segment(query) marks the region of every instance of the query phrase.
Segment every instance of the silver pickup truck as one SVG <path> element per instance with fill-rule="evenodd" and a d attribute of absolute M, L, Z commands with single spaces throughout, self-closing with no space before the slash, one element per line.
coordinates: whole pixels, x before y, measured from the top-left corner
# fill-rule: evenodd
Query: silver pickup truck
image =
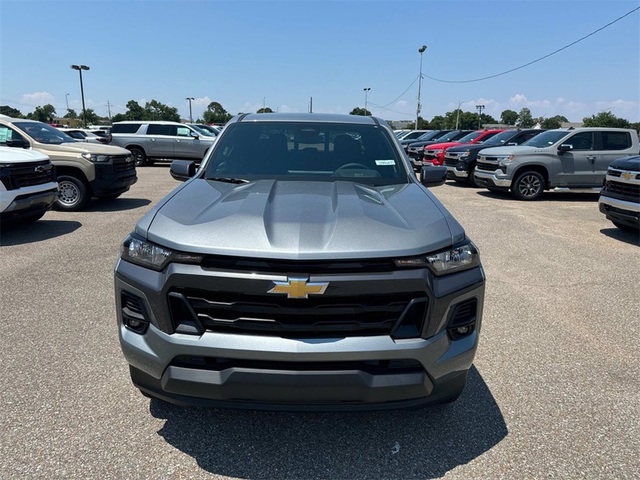
<path fill-rule="evenodd" d="M 477 185 L 496 191 L 511 191 L 512 195 L 521 200 L 537 200 L 547 190 L 558 188 L 579 189 L 598 189 L 602 187 L 609 166 L 615 159 L 628 155 L 634 155 L 640 153 L 640 146 L 637 133 L 634 129 L 602 128 L 557 129 L 544 132 L 521 145 L 480 151 L 474 174 Z"/>
<path fill-rule="evenodd" d="M 155 160 L 164 159 L 181 159 L 197 161 L 201 161 L 215 140 L 215 134 L 181 123 L 166 121 L 125 121 L 112 124 L 110 136 L 110 144 L 119 146 L 128 149 L 134 157 L 136 166 L 151 165 Z"/>
<path fill-rule="evenodd" d="M 445 183 L 445 167 L 424 167 L 418 180 L 387 123 L 372 116 L 267 113 L 242 115 L 230 120 L 197 172 L 193 162 L 175 160 L 170 173 L 185 182 L 148 212 L 125 241 L 115 269 L 116 308 L 122 349 L 130 367 L 132 382 L 146 395 L 183 405 L 296 410 L 397 408 L 455 400 L 462 391 L 476 351 L 481 326 L 485 279 L 478 252 L 459 224 L 427 188 Z"/>

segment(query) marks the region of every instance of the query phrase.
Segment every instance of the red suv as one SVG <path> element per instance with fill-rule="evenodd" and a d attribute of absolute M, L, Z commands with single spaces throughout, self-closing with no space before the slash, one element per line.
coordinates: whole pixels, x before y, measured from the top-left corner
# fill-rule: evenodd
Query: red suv
<path fill-rule="evenodd" d="M 478 130 L 472 132 L 455 142 L 440 143 L 429 145 L 424 147 L 422 162 L 424 166 L 437 165 L 443 165 L 444 161 L 445 151 L 451 147 L 464 144 L 475 144 L 484 142 L 493 136 L 505 130 L 503 129 L 494 129 L 490 130 Z"/>

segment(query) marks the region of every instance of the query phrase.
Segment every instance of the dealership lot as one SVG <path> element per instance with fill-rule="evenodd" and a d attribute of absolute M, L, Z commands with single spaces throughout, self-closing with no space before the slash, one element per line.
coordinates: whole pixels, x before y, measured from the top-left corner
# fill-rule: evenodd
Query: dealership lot
<path fill-rule="evenodd" d="M 3 478 L 350 478 L 505 478 L 574 477 L 597 478 L 633 478 L 640 469 L 640 327 L 640 251 L 638 235 L 618 231 L 598 210 L 596 194 L 547 193 L 539 202 L 520 202 L 508 197 L 449 183 L 433 190 L 479 246 L 488 280 L 481 343 L 466 391 L 456 404 L 420 410 L 365 413 L 319 414 L 184 409 L 145 398 L 132 387 L 117 340 L 112 272 L 121 241 L 141 216 L 178 183 L 170 177 L 166 163 L 138 169 L 139 182 L 118 200 L 94 202 L 83 212 L 49 212 L 35 225 L 3 230 L 0 237 L 2 348 L 2 403 L 0 463 Z"/>

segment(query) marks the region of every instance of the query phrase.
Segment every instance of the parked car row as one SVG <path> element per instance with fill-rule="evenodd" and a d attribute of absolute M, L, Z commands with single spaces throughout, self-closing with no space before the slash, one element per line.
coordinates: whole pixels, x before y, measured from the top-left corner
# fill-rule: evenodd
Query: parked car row
<path fill-rule="evenodd" d="M 45 211 L 53 206 L 59 210 L 74 211 L 82 209 L 94 197 L 106 199 L 116 198 L 128 190 L 137 180 L 135 165 L 130 152 L 124 148 L 98 143 L 80 142 L 53 126 L 37 121 L 0 116 L 0 147 L 2 151 L 0 163 L 2 186 L 0 190 L 2 194 L 2 220 L 37 220 Z M 54 182 L 57 186 L 57 195 L 52 195 Z"/>

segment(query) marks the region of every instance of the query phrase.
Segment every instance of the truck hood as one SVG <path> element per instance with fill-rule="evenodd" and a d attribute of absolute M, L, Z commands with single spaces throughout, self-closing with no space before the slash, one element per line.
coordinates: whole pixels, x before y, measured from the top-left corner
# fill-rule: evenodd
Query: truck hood
<path fill-rule="evenodd" d="M 611 163 L 610 167 L 622 170 L 632 171 L 636 172 L 640 172 L 640 156 L 629 156 L 627 157 L 619 158 Z"/>
<path fill-rule="evenodd" d="M 488 156 L 489 155 L 494 156 L 503 155 L 508 155 L 512 154 L 517 155 L 527 155 L 541 153 L 547 153 L 549 149 L 537 148 L 539 147 L 519 146 L 508 146 L 504 147 L 488 147 L 480 151 L 477 155 L 484 155 L 485 149 Z"/>
<path fill-rule="evenodd" d="M 35 150 L 10 147 L 0 147 L 0 163 L 8 164 L 11 163 L 22 163 L 33 162 L 48 161 L 49 157 L 42 153 Z"/>
<path fill-rule="evenodd" d="M 374 258 L 417 255 L 442 249 L 464 239 L 464 231 L 436 198 L 418 183 L 374 187 L 348 182 L 306 182 L 263 180 L 241 185 L 223 183 L 195 178 L 176 190 L 138 222 L 135 232 L 153 242 L 176 250 L 207 254 L 284 259 L 335 259 Z"/>
<path fill-rule="evenodd" d="M 52 152 L 73 153 L 77 152 L 79 154 L 86 153 L 106 155 L 130 155 L 129 151 L 123 148 L 111 145 L 106 145 L 97 143 L 77 142 L 68 142 L 57 145 L 58 144 L 46 144 L 35 142 L 33 142 L 33 148 L 45 152 Z"/>
<path fill-rule="evenodd" d="M 429 150 L 434 150 L 447 149 L 451 147 L 457 146 L 462 144 L 459 142 L 448 142 L 444 143 L 437 143 L 429 145 Z"/>

